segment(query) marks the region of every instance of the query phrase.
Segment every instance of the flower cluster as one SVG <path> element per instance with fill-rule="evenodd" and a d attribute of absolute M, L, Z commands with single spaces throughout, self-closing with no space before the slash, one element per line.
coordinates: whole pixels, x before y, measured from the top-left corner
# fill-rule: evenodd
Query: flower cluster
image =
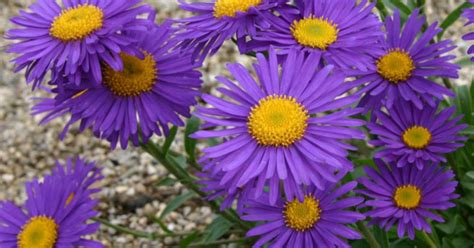
<path fill-rule="evenodd" d="M 33 109 L 34 114 L 45 114 L 42 124 L 64 115 L 70 115 L 70 120 L 65 126 L 61 139 L 65 136 L 72 124 L 79 122 L 81 131 L 90 128 L 95 136 L 109 141 L 114 148 L 119 142 L 125 150 L 130 140 L 137 147 L 140 141 L 146 142 L 152 135 L 169 134 L 168 124 L 179 126 L 184 124 L 179 116 L 190 117 L 189 108 L 195 104 L 201 84 L 200 74 L 196 69 L 199 65 L 193 63 L 191 59 L 194 50 L 177 48 L 179 40 L 175 38 L 177 30 L 172 27 L 171 20 L 160 25 L 154 24 L 155 14 L 149 5 L 141 5 L 139 0 L 129 1 L 63 1 L 61 6 L 54 1 L 48 0 L 38 2 L 30 7 L 32 13 L 24 12 L 10 21 L 25 28 L 8 30 L 8 38 L 20 41 L 10 46 L 9 51 L 20 55 L 14 60 L 19 69 L 26 68 L 27 81 L 34 81 L 34 89 L 40 84 L 46 74 L 50 71 L 52 78 L 46 90 L 51 93 L 49 97 L 38 99 L 39 103 Z M 147 14 L 148 18 L 139 18 L 143 14 Z M 154 106 L 160 106 L 158 112 Z"/>
<path fill-rule="evenodd" d="M 35 179 L 26 183 L 27 200 L 21 209 L 11 202 L 0 202 L 0 247 L 17 247 L 21 248 L 38 247 L 50 248 L 55 247 L 104 247 L 101 243 L 83 238 L 83 236 L 94 234 L 99 228 L 99 223 L 89 223 L 90 219 L 99 214 L 94 209 L 98 201 L 91 198 L 92 194 L 96 193 L 100 190 L 91 186 L 103 178 L 99 169 L 92 163 L 88 163 L 78 157 L 75 161 L 68 159 L 65 166 L 58 163 L 52 173 L 44 177 L 42 181 Z"/>
<path fill-rule="evenodd" d="M 346 198 L 341 205 L 335 200 L 355 187 L 355 182 L 337 189 L 339 181 L 354 168 L 347 156 L 354 147 L 343 141 L 366 138 L 356 127 L 364 125 L 363 120 L 351 118 L 362 112 L 373 112 L 372 118 L 367 125 L 375 139 L 369 143 L 380 148 L 374 157 L 390 162 L 390 167 L 382 168 L 384 175 L 380 176 L 371 169 L 367 169 L 368 178 L 361 179 L 360 183 L 368 190 L 356 190 L 370 199 L 360 207 L 373 207 L 364 215 L 373 219 L 370 223 L 389 229 L 395 222 L 400 238 L 406 233 L 413 239 L 414 229 L 432 231 L 425 218 L 442 221 L 441 217 L 431 213 L 428 209 L 445 209 L 454 205 L 448 201 L 458 196 L 453 193 L 456 185 L 452 174 L 438 164 L 446 162 L 444 154 L 456 151 L 466 139 L 458 134 L 466 125 L 457 124 L 462 117 L 451 118 L 456 109 L 448 108 L 438 112 L 440 101 L 454 93 L 433 81 L 433 77 L 457 78 L 459 66 L 450 62 L 456 57 L 447 53 L 455 48 L 449 40 L 431 42 L 440 31 L 436 23 L 429 26 L 416 9 L 409 17 L 404 27 L 397 11 L 383 23 L 371 12 L 374 6 L 366 1 L 297 1 L 295 6 L 287 3 L 280 4 L 269 12 L 265 1 L 244 1 L 218 0 L 212 3 L 197 3 L 185 5 L 184 9 L 199 12 L 199 16 L 182 20 L 186 34 L 194 34 L 185 41 L 186 45 L 198 43 L 198 36 L 208 41 L 196 54 L 206 55 L 208 50 L 215 52 L 223 34 L 220 28 L 243 22 L 244 18 L 255 21 L 255 29 L 244 34 L 232 30 L 241 53 L 257 52 L 252 72 L 239 64 L 229 64 L 227 67 L 233 79 L 216 77 L 226 87 L 217 89 L 224 97 L 203 95 L 203 99 L 211 107 L 198 107 L 194 115 L 206 122 L 202 129 L 191 136 L 198 139 L 222 138 L 223 142 L 203 150 L 203 155 L 200 161 L 205 171 L 202 182 L 204 190 L 212 193 L 210 199 L 225 197 L 223 207 L 229 207 L 236 199 L 238 211 L 244 220 L 265 222 L 249 232 L 247 236 L 261 236 L 254 247 L 259 247 L 269 243 L 276 247 L 304 247 L 319 244 L 324 247 L 344 247 L 348 245 L 340 238 L 355 239 L 361 236 L 344 225 L 364 219 L 360 214 L 341 209 L 357 205 L 363 201 L 359 198 Z M 217 14 L 224 3 L 241 13 L 223 18 Z M 447 196 L 436 199 L 432 196 L 442 193 Z M 377 160 L 378 167 L 386 167 L 383 161 Z M 205 18 L 204 9 L 212 13 Z M 352 89 L 362 86 L 354 95 Z M 359 108 L 352 107 L 360 99 Z"/>
<path fill-rule="evenodd" d="M 16 41 L 7 50 L 18 55 L 14 60 L 17 70 L 26 69 L 26 79 L 36 88 L 47 91 L 49 95 L 38 99 L 32 114 L 42 114 L 41 125 L 62 116 L 68 116 L 61 138 L 78 122 L 80 131 L 91 130 L 96 137 L 109 141 L 112 148 L 145 145 L 153 135 L 169 135 L 170 125 L 183 126 L 199 96 L 207 106 L 196 106 L 194 115 L 205 123 L 191 137 L 195 139 L 218 139 L 217 145 L 204 148 L 199 162 L 202 168 L 200 184 L 210 200 L 223 197 L 222 210 L 237 202 L 237 210 L 243 220 L 259 222 L 246 236 L 260 236 L 254 247 L 349 247 L 347 239 L 358 239 L 362 236 L 348 225 L 370 218 L 370 222 L 388 230 L 394 225 L 398 225 L 398 236 L 414 238 L 415 230 L 432 231 L 428 219 L 443 221 L 442 217 L 429 210 L 444 210 L 454 205 L 456 183 L 453 172 L 441 165 L 447 161 L 445 156 L 462 146 L 466 138 L 459 134 L 467 126 L 459 123 L 463 116 L 453 117 L 456 109 L 439 107 L 446 97 L 455 97 L 454 92 L 438 83 L 439 78 L 457 78 L 460 67 L 452 62 L 456 57 L 449 53 L 456 48 L 451 41 L 433 39 L 442 31 L 436 23 L 429 25 L 416 8 L 403 23 L 397 10 L 383 22 L 373 11 L 376 4 L 366 0 L 213 0 L 188 2 L 179 0 L 182 9 L 197 15 L 155 24 L 155 11 L 138 0 L 68 1 L 40 0 L 11 21 L 22 28 L 7 31 L 7 37 Z M 20 247 L 99 246 L 94 242 L 81 239 L 82 235 L 93 233 L 98 226 L 84 222 L 96 214 L 92 209 L 96 203 L 89 196 L 96 191 L 88 188 L 101 177 L 93 167 L 79 159 L 74 169 L 70 160 L 66 171 L 60 166 L 41 183 L 36 180 L 26 185 L 29 197 L 25 205 L 28 215 L 10 203 L 0 203 L 0 244 Z M 201 74 L 198 69 L 206 58 L 216 53 L 226 40 L 234 40 L 241 54 L 255 55 L 252 70 L 239 63 L 226 65 L 231 77 L 216 77 L 222 86 L 216 89 L 219 95 L 200 94 Z M 367 139 L 362 126 L 367 126 L 371 139 L 368 143 L 375 147 L 375 168 L 366 167 L 367 176 L 355 181 L 344 178 L 355 168 L 348 154 L 358 148 L 350 141 Z M 363 214 L 355 211 L 353 207 L 370 208 Z M 471 9 L 464 14 L 472 22 L 474 17 Z M 42 83 L 49 72 L 52 78 L 46 85 Z M 368 123 L 358 114 L 369 114 Z M 464 39 L 473 40 L 472 32 Z M 354 192 L 368 197 L 353 196 Z M 42 240 L 34 238 L 39 232 Z"/>
<path fill-rule="evenodd" d="M 31 12 L 23 12 L 17 17 L 11 18 L 12 22 L 22 28 L 8 30 L 7 38 L 20 41 L 11 46 L 8 51 L 20 55 L 13 60 L 17 67 L 17 71 L 26 68 L 26 78 L 28 82 L 33 82 L 33 87 L 37 87 L 43 80 L 48 71 L 52 72 L 54 84 L 60 78 L 65 77 L 69 81 L 79 84 L 82 74 L 90 74 L 95 82 L 102 82 L 102 76 L 100 72 L 101 65 L 104 61 L 116 70 L 121 70 L 125 67 L 120 58 L 120 53 L 139 54 L 138 50 L 131 46 L 136 40 L 124 34 L 131 31 L 144 30 L 151 24 L 137 18 L 138 15 L 151 12 L 151 8 L 146 5 L 136 6 L 141 0 L 120 0 L 88 1 L 84 0 L 70 1 L 63 0 L 61 6 L 55 1 L 47 0 L 38 2 L 30 6 Z"/>

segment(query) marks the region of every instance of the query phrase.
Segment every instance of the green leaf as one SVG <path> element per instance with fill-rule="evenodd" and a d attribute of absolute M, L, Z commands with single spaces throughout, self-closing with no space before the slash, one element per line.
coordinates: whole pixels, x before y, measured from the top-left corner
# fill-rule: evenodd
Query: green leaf
<path fill-rule="evenodd" d="M 474 241 L 463 237 L 455 237 L 451 242 L 451 244 L 455 247 L 473 247 L 474 243 Z"/>
<path fill-rule="evenodd" d="M 390 248 L 411 248 L 416 247 L 414 243 L 414 241 L 412 241 L 406 238 L 402 238 L 404 239 L 398 239 L 390 245 Z"/>
<path fill-rule="evenodd" d="M 463 85 L 461 86 L 456 87 L 455 92 L 456 90 L 457 97 L 459 100 L 459 105 L 458 105 L 463 115 L 464 113 L 464 121 L 470 124 L 473 124 L 472 118 L 473 120 L 472 112 L 473 114 L 472 108 L 473 104 L 469 88 L 465 85 Z"/>
<path fill-rule="evenodd" d="M 163 146 L 163 153 L 166 158 L 166 156 L 176 136 L 178 128 L 177 126 L 173 126 L 170 130 L 169 135 L 167 136 Z"/>
<path fill-rule="evenodd" d="M 416 0 L 416 5 L 417 7 L 421 7 L 425 6 L 426 1 L 424 0 Z"/>
<path fill-rule="evenodd" d="M 190 191 L 186 191 L 181 194 L 168 203 L 168 204 L 161 214 L 160 217 L 160 219 L 162 219 L 167 215 L 173 211 L 178 208 L 184 203 L 196 195 L 194 192 Z"/>
<path fill-rule="evenodd" d="M 179 154 L 180 155 L 170 157 L 171 160 L 177 164 L 175 165 L 179 165 L 181 169 L 182 168 L 184 169 L 188 167 L 187 161 L 185 157 L 183 155 Z"/>
<path fill-rule="evenodd" d="M 215 138 L 209 138 L 211 139 L 207 139 L 206 144 L 207 142 L 207 146 L 215 146 L 219 144 L 219 141 Z"/>
<path fill-rule="evenodd" d="M 456 248 L 451 245 L 451 242 L 447 237 L 443 237 L 442 242 L 442 248 Z"/>
<path fill-rule="evenodd" d="M 469 178 L 474 180 L 474 171 L 470 171 L 466 173 L 466 176 L 469 177 Z"/>
<path fill-rule="evenodd" d="M 468 221 L 469 225 L 474 228 L 474 216 L 469 216 Z"/>
<path fill-rule="evenodd" d="M 382 229 L 377 226 L 374 226 L 373 231 L 375 238 L 376 238 L 378 243 L 380 244 L 381 248 L 389 248 L 389 243 L 386 231 Z"/>
<path fill-rule="evenodd" d="M 154 222 L 159 225 L 162 230 L 167 234 L 172 234 L 173 232 L 159 219 L 153 215 L 150 215 L 149 218 L 150 219 Z"/>
<path fill-rule="evenodd" d="M 466 230 L 465 226 L 463 224 L 462 219 L 460 215 L 457 215 L 453 218 L 455 219 L 447 219 L 447 222 L 445 223 L 437 224 L 436 227 L 440 230 L 447 234 L 455 234 Z"/>
<path fill-rule="evenodd" d="M 370 247 L 368 242 L 366 240 L 362 239 L 360 240 L 354 240 L 350 242 L 351 247 L 354 248 L 365 248 Z"/>
<path fill-rule="evenodd" d="M 376 7 L 380 13 L 380 14 L 382 18 L 382 20 L 386 20 L 385 19 L 388 14 L 387 8 L 386 7 L 382 0 L 376 0 Z"/>
<path fill-rule="evenodd" d="M 408 15 L 412 14 L 411 13 L 411 11 L 409 7 L 405 4 L 399 0 L 390 0 L 388 1 L 392 4 L 405 14 Z"/>
<path fill-rule="evenodd" d="M 469 127 L 465 129 L 460 132 L 462 135 L 473 136 L 474 136 L 474 126 L 469 126 Z"/>
<path fill-rule="evenodd" d="M 188 118 L 187 124 L 185 130 L 185 135 L 184 140 L 185 150 L 189 158 L 192 162 L 195 162 L 196 158 L 195 157 L 195 149 L 197 142 L 196 140 L 189 137 L 192 134 L 199 130 L 200 123 L 199 119 L 193 116 L 189 120 Z"/>
<path fill-rule="evenodd" d="M 443 30 L 438 35 L 438 40 L 442 40 L 441 39 L 448 28 L 454 23 L 458 20 L 462 13 L 464 9 L 468 8 L 473 6 L 474 5 L 467 2 L 465 2 L 458 7 L 446 17 L 446 19 L 442 22 L 440 26 Z"/>
<path fill-rule="evenodd" d="M 168 177 L 166 177 L 162 179 L 156 184 L 157 187 L 168 186 L 174 185 L 177 181 L 178 180 Z"/>
<path fill-rule="evenodd" d="M 471 179 L 471 180 L 462 179 L 460 183 L 461 183 L 462 187 L 472 191 L 474 191 L 474 180 Z"/>
<path fill-rule="evenodd" d="M 203 239 L 203 242 L 211 242 L 219 239 L 220 238 L 230 230 L 233 225 L 234 224 L 230 222 L 224 218 L 220 216 L 217 216 L 213 221 L 207 228 L 206 230 L 206 234 Z"/>
<path fill-rule="evenodd" d="M 465 57 L 464 57 L 455 62 L 457 64 L 463 67 L 466 66 L 474 66 L 472 63 L 471 58 L 467 56 Z"/>
<path fill-rule="evenodd" d="M 465 205 L 469 207 L 473 210 L 474 210 L 474 192 L 472 191 L 468 193 L 468 195 L 463 196 L 459 201 Z"/>
<path fill-rule="evenodd" d="M 179 247 L 181 248 L 185 248 L 189 246 L 192 243 L 199 238 L 199 232 L 196 231 L 194 232 L 186 237 L 187 238 L 182 239 L 179 243 Z"/>
<path fill-rule="evenodd" d="M 474 96 L 474 78 L 471 82 L 470 88 L 470 92 L 471 96 Z M 474 105 L 471 107 L 474 108 Z M 473 102 L 474 104 L 474 100 L 472 100 Z"/>

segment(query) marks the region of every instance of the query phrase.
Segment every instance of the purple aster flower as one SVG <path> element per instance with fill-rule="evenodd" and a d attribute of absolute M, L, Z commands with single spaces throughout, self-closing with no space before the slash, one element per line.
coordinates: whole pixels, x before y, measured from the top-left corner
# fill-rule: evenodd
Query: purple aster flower
<path fill-rule="evenodd" d="M 9 202 L 0 202 L 0 247 L 104 247 L 101 243 L 83 238 L 83 236 L 95 233 L 99 227 L 99 223 L 88 223 L 89 219 L 98 215 L 94 208 L 99 201 L 91 199 L 91 193 L 95 193 L 99 189 L 89 189 L 90 185 L 103 178 L 93 163 L 87 163 L 80 159 L 74 163 L 68 159 L 66 172 L 59 163 L 56 169 L 57 172 L 52 175 L 47 175 L 42 183 L 36 179 L 26 184 L 26 190 L 28 198 L 22 209 Z"/>
<path fill-rule="evenodd" d="M 344 239 L 360 239 L 361 235 L 358 232 L 347 226 L 365 218 L 362 214 L 346 209 L 358 205 L 363 201 L 363 197 L 347 197 L 343 199 L 338 199 L 356 187 L 357 182 L 351 182 L 338 187 L 334 184 L 328 184 L 325 190 L 319 190 L 311 186 L 305 190 L 304 200 L 292 199 L 290 198 L 286 200 L 279 198 L 275 204 L 269 203 L 269 195 L 266 193 L 257 199 L 246 202 L 246 207 L 242 219 L 247 221 L 264 222 L 264 223 L 250 230 L 246 236 L 261 236 L 252 247 L 261 247 L 268 243 L 273 247 L 351 247 Z"/>
<path fill-rule="evenodd" d="M 437 114 L 438 104 L 434 107 L 428 106 L 420 110 L 407 102 L 401 101 L 395 105 L 385 113 L 379 111 L 375 112 L 376 121 L 368 124 L 371 133 L 378 135 L 377 139 L 370 142 L 372 145 L 384 147 L 375 154 L 375 158 L 383 158 L 387 161 L 396 163 L 397 167 L 402 167 L 406 165 L 415 166 L 419 169 L 423 169 L 425 164 L 446 162 L 445 154 L 450 153 L 463 146 L 463 142 L 467 138 L 463 136 L 459 136 L 459 132 L 467 127 L 467 125 L 458 123 L 462 118 L 462 116 L 450 119 L 455 112 L 454 107 L 444 109 Z"/>
<path fill-rule="evenodd" d="M 446 210 L 456 205 L 449 201 L 459 197 L 454 191 L 458 183 L 454 179 L 455 175 L 452 171 L 443 167 L 435 166 L 427 166 L 420 170 L 414 167 L 406 166 L 399 169 L 394 163 L 386 164 L 380 160 L 375 160 L 377 166 L 380 172 L 370 167 L 365 168 L 368 177 L 359 178 L 359 183 L 363 185 L 366 189 L 355 191 L 367 196 L 369 199 L 363 205 L 373 208 L 364 214 L 372 219 L 368 224 L 376 224 L 388 231 L 394 224 L 397 225 L 398 236 L 402 238 L 407 231 L 409 238 L 414 240 L 415 230 L 423 230 L 430 233 L 432 229 L 426 219 L 430 219 L 440 222 L 444 222 L 442 217 L 432 212 L 434 210 Z"/>
<path fill-rule="evenodd" d="M 279 16 L 273 15 L 265 19 L 271 24 L 270 28 L 263 28 L 258 30 L 257 34 L 252 36 L 252 40 L 246 44 L 246 51 L 267 51 L 271 45 L 278 49 L 280 54 L 286 54 L 291 47 L 310 53 L 314 53 L 322 57 L 327 64 L 332 64 L 344 69 L 351 69 L 355 67 L 361 70 L 366 70 L 371 67 L 372 56 L 376 56 L 380 41 L 383 37 L 382 24 L 375 15 L 371 12 L 375 4 L 367 5 L 368 0 L 364 0 L 358 5 L 356 0 L 302 0 L 297 2 L 296 8 L 288 7 L 279 9 Z"/>
<path fill-rule="evenodd" d="M 247 35 L 255 35 L 257 26 L 268 27 L 268 23 L 264 22 L 262 17 L 266 14 L 273 8 L 278 6 L 283 0 L 212 0 L 204 2 L 187 3 L 183 0 L 179 0 L 180 7 L 184 10 L 199 14 L 197 16 L 176 20 L 182 24 L 182 31 L 179 37 L 184 40 L 183 47 L 196 49 L 192 59 L 198 58 L 201 63 L 209 53 L 211 55 L 215 54 L 225 41 L 236 36 L 239 44 L 241 44 Z"/>
<path fill-rule="evenodd" d="M 441 30 L 436 23 L 432 24 L 423 33 L 422 28 L 425 23 L 425 17 L 419 15 L 419 10 L 414 10 L 408 19 L 402 31 L 399 12 L 395 10 L 394 17 L 387 17 L 385 24 L 387 35 L 383 45 L 385 52 L 372 63 L 376 65 L 369 73 L 361 72 L 360 82 L 369 84 L 359 93 L 366 93 L 359 104 L 367 109 L 377 109 L 383 104 L 389 108 L 396 102 L 401 100 L 410 101 L 420 109 L 427 103 L 433 107 L 436 102 L 434 98 L 443 99 L 443 95 L 454 96 L 453 92 L 428 79 L 428 77 L 436 77 L 457 78 L 459 66 L 450 62 L 456 55 L 443 55 L 456 48 L 449 39 L 438 42 L 430 43 Z"/>
<path fill-rule="evenodd" d="M 136 19 L 137 15 L 152 12 L 151 7 L 146 5 L 136 6 L 142 1 L 138 0 L 63 0 L 61 6 L 54 0 L 39 0 L 30 6 L 31 12 L 21 12 L 20 15 L 11 19 L 11 21 L 22 28 L 12 29 L 7 32 L 7 38 L 19 41 L 11 45 L 8 51 L 20 55 L 14 61 L 17 67 L 16 71 L 26 68 L 26 77 L 28 82 L 33 82 L 34 89 L 41 82 L 48 71 L 52 70 L 54 78 L 65 75 L 77 83 L 80 81 L 80 74 L 89 72 L 93 75 L 96 82 L 101 82 L 101 76 L 100 71 L 101 61 L 105 61 L 116 70 L 123 70 L 123 65 L 119 55 L 121 52 L 136 53 L 137 51 L 130 46 L 135 40 L 124 35 L 129 30 L 144 30 L 149 25 L 146 20 Z"/>
<path fill-rule="evenodd" d="M 352 163 L 346 158 L 348 149 L 356 149 L 342 141 L 346 139 L 363 139 L 365 134 L 351 127 L 363 125 L 363 121 L 349 118 L 359 113 L 361 109 L 351 109 L 347 107 L 356 100 L 357 96 L 343 96 L 351 87 L 344 82 L 345 76 L 340 71 L 334 70 L 332 65 L 318 69 L 317 54 L 307 55 L 294 50 L 290 52 L 286 61 L 280 66 L 277 61 L 277 56 L 275 50 L 270 50 L 268 59 L 262 54 L 257 55 L 258 63 L 254 65 L 256 75 L 255 79 L 241 64 L 229 64 L 228 69 L 239 84 L 223 77 L 216 78 L 228 87 L 217 89 L 232 101 L 229 101 L 205 94 L 203 98 L 212 108 L 198 107 L 195 116 L 207 122 L 203 128 L 217 128 L 219 129 L 197 131 L 192 137 L 200 139 L 215 138 L 226 138 L 224 142 L 216 146 L 203 149 L 204 155 L 201 160 L 216 173 L 221 170 L 224 174 L 219 184 L 227 186 L 231 193 L 235 187 L 242 187 L 253 179 L 257 180 L 258 189 L 256 197 L 263 192 L 264 185 L 269 186 L 272 202 L 276 201 L 278 195 L 279 181 L 284 179 L 285 191 L 290 197 L 297 192 L 292 185 L 313 184 L 322 189 L 325 179 L 336 183 L 334 172 L 338 170 L 346 172 L 352 169 Z"/>
<path fill-rule="evenodd" d="M 474 8 L 470 7 L 472 8 L 465 9 L 463 15 L 467 20 L 468 18 L 468 23 L 465 25 L 472 25 L 474 22 Z M 474 32 L 471 32 L 463 36 L 463 39 L 469 41 L 474 40 Z M 473 54 L 474 52 L 474 45 L 472 45 L 468 50 L 468 54 Z M 472 4 L 474 4 L 474 0 L 469 0 L 468 2 Z M 474 62 L 474 57 L 470 60 Z"/>
<path fill-rule="evenodd" d="M 109 65 L 102 63 L 100 69 L 103 76 L 103 84 L 90 84 L 82 83 L 78 85 L 71 83 L 66 84 L 53 90 L 54 98 L 45 98 L 33 108 L 33 114 L 48 113 L 40 123 L 44 123 L 70 112 L 71 118 L 60 137 L 63 138 L 72 124 L 80 121 L 80 131 L 91 128 L 96 136 L 108 140 L 114 149 L 119 140 L 122 148 L 126 148 L 130 139 L 132 140 L 134 145 L 139 146 L 139 126 L 141 130 L 142 141 L 146 143 L 153 133 L 160 135 L 169 131 L 168 123 L 179 126 L 184 124 L 180 116 L 190 117 L 189 108 L 196 103 L 196 97 L 200 95 L 199 90 L 201 84 L 200 75 L 191 61 L 191 52 L 172 50 L 177 41 L 171 38 L 174 30 L 170 28 L 171 22 L 166 23 L 148 32 L 134 32 L 135 39 L 139 40 L 137 46 L 144 54 L 143 60 L 139 57 L 125 53 L 120 54 L 124 67 L 124 71 L 117 71 Z"/>

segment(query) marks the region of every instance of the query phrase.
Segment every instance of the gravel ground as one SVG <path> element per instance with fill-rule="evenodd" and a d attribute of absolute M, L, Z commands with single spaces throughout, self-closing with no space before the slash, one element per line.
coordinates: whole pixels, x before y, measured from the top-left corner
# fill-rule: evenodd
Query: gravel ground
<path fill-rule="evenodd" d="M 50 171 L 56 160 L 63 161 L 69 156 L 81 156 L 94 161 L 104 167 L 105 180 L 101 184 L 102 192 L 96 196 L 101 200 L 99 207 L 101 217 L 113 223 L 144 231 L 162 233 L 161 227 L 146 217 L 152 215 L 159 216 L 168 202 L 185 190 L 179 183 L 171 186 L 155 187 L 156 182 L 167 177 L 167 171 L 148 155 L 136 149 L 110 151 L 107 143 L 94 138 L 89 132 L 79 134 L 75 128 L 62 142 L 57 139 L 65 120 L 56 120 L 45 126 L 37 125 L 39 118 L 30 116 L 30 109 L 33 103 L 31 98 L 39 94 L 30 90 L 25 84 L 22 74 L 13 74 L 10 60 L 11 56 L 2 52 L 0 56 L 0 200 L 11 200 L 20 205 L 25 199 L 24 185 L 26 181 Z M 184 232 L 203 228 L 212 221 L 215 216 L 205 202 L 199 199 L 192 199 L 165 218 L 164 222 L 171 231 Z M 102 227 L 99 233 L 92 238 L 102 241 L 108 247 L 159 247 L 176 244 L 176 239 L 168 238 L 156 241 L 151 241 L 117 233 L 114 229 Z M 224 68 L 225 63 L 237 61 L 247 64 L 251 62 L 250 58 L 237 55 L 233 44 L 227 44 L 218 55 L 209 59 L 203 69 L 205 88 L 210 89 L 215 83 L 214 76 L 221 74 L 228 75 Z M 17 14 L 19 9 L 25 9 L 33 0 L 0 0 L 0 34 L 4 35 L 5 27 L 9 28 L 8 18 Z M 430 21 L 444 18 L 448 10 L 459 4 L 460 0 L 428 0 L 427 14 Z M 168 17 L 176 18 L 186 14 L 179 10 L 175 0 L 148 1 L 156 6 L 161 20 Z M 461 54 L 467 49 L 467 44 L 458 38 L 468 30 L 459 21 L 449 34 L 460 46 L 456 53 Z M 463 70 L 461 79 L 456 83 L 467 83 L 472 77 L 472 67 Z M 175 146 L 177 150 L 183 149 L 179 139 Z M 3 38 L 0 42 L 0 47 L 4 47 L 7 43 Z"/>

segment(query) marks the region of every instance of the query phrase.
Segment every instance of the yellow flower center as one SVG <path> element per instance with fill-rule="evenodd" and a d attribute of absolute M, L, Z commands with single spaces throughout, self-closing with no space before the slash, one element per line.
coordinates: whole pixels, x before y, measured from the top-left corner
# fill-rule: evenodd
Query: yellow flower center
<path fill-rule="evenodd" d="M 394 200 L 396 205 L 400 208 L 408 209 L 412 209 L 417 208 L 421 200 L 421 193 L 420 189 L 413 185 L 408 184 L 408 185 L 399 186 L 396 190 L 393 197 Z"/>
<path fill-rule="evenodd" d="M 249 8 L 259 6 L 257 5 L 261 4 L 262 0 L 216 0 L 214 7 L 214 17 L 219 18 L 223 17 L 224 16 L 235 17 L 238 11 L 239 12 L 244 12 L 248 11 Z"/>
<path fill-rule="evenodd" d="M 55 17 L 50 29 L 50 35 L 58 39 L 66 42 L 69 41 L 80 40 L 86 37 L 103 26 L 103 22 L 104 14 L 101 9 L 96 6 L 92 5 L 84 4 L 86 5 L 80 5 L 74 8 L 63 10 L 61 14 Z"/>
<path fill-rule="evenodd" d="M 311 17 L 304 18 L 298 21 L 294 21 L 291 27 L 291 31 L 295 40 L 301 45 L 313 48 L 318 48 L 324 50 L 330 45 L 334 43 L 337 39 L 339 30 L 337 29 L 337 25 L 327 19 L 322 17 L 318 18 L 309 16 Z"/>
<path fill-rule="evenodd" d="M 248 118 L 248 128 L 251 135 L 259 144 L 267 146 L 288 146 L 292 144 L 303 137 L 307 126 L 307 120 L 309 116 L 304 106 L 297 102 L 295 98 L 284 95 L 272 95 L 261 99 L 257 105 L 253 107 Z"/>
<path fill-rule="evenodd" d="M 416 126 L 416 125 L 407 129 L 403 134 L 403 140 L 408 147 L 415 149 L 420 149 L 424 148 L 430 143 L 432 136 L 430 132 L 427 128 L 420 126 Z"/>
<path fill-rule="evenodd" d="M 296 199 L 291 202 L 287 202 L 285 208 L 283 212 L 285 219 L 286 224 L 288 227 L 301 232 L 305 231 L 313 227 L 316 222 L 320 219 L 321 215 L 321 210 L 319 207 L 319 200 L 314 199 L 314 197 L 310 195 L 306 195 L 303 202 L 300 202 Z"/>
<path fill-rule="evenodd" d="M 397 83 L 400 81 L 404 81 L 410 78 L 412 74 L 412 72 L 415 68 L 414 63 L 411 57 L 408 53 L 404 51 L 399 49 L 395 49 L 380 58 L 377 62 L 377 70 L 380 75 L 387 80 L 393 83 Z"/>
<path fill-rule="evenodd" d="M 58 235 L 58 226 L 53 219 L 48 217 L 42 216 L 37 216 L 30 219 L 28 223 L 22 228 L 22 230 L 18 236 L 18 248 L 53 248 L 56 242 Z"/>
<path fill-rule="evenodd" d="M 120 55 L 122 59 L 124 67 L 123 71 L 114 71 L 110 66 L 106 65 L 103 66 L 102 71 L 104 79 L 104 83 L 115 95 L 124 97 L 141 95 L 139 94 L 150 91 L 156 81 L 157 75 L 156 63 L 152 55 L 146 52 L 145 53 L 145 58 L 142 60 L 134 56 L 122 53 Z"/>

